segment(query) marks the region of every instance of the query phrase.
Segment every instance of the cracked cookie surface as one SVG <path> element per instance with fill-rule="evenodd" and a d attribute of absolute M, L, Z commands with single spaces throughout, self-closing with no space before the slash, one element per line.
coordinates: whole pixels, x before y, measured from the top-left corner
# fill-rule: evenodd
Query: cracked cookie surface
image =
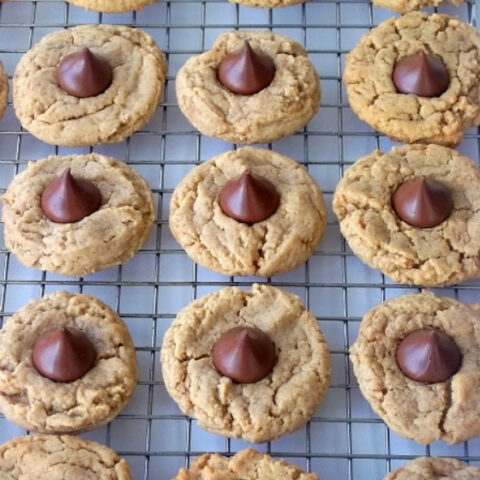
<path fill-rule="evenodd" d="M 148 5 L 153 3 L 157 0 L 66 0 L 70 3 L 86 9 L 106 13 L 118 13 L 127 12 L 135 10 L 141 10 Z"/>
<path fill-rule="evenodd" d="M 8 97 L 8 78 L 7 73 L 4 68 L 2 63 L 0 60 L 0 118 L 2 117 L 5 111 L 7 105 Z"/>
<path fill-rule="evenodd" d="M 135 388 L 138 374 L 135 350 L 128 329 L 118 315 L 93 296 L 59 291 L 28 303 L 9 319 L 0 331 L 0 410 L 7 419 L 24 428 L 45 433 L 73 433 L 92 429 L 111 421 L 127 403 Z M 58 383 L 42 376 L 36 369 L 32 360 L 32 352 L 36 338 L 55 327 L 70 327 L 81 331 L 91 340 L 97 353 L 96 364 L 81 378 L 71 383 Z"/>
<path fill-rule="evenodd" d="M 47 35 L 21 58 L 14 75 L 13 84 L 13 102 L 16 113 L 23 127 L 35 136 L 48 143 L 66 146 L 84 146 L 119 142 L 143 126 L 153 114 L 162 96 L 166 72 L 166 63 L 163 54 L 149 35 L 138 29 L 114 25 L 85 25 L 57 31 Z M 94 97 L 77 98 L 64 91 L 56 82 L 55 73 L 60 62 L 65 56 L 77 51 L 86 46 L 94 53 L 106 59 L 113 68 L 113 82 L 104 92 Z"/>
<path fill-rule="evenodd" d="M 326 223 L 326 209 L 321 189 L 301 165 L 287 157 L 265 149 L 247 147 L 234 151 L 226 152 L 194 168 L 177 186 L 171 199 L 169 225 L 174 236 L 194 261 L 207 268 L 228 275 L 246 275 L 271 276 L 294 269 L 308 259 L 322 238 Z M 224 214 L 218 202 L 218 195 L 227 181 L 242 174 L 248 168 L 253 174 L 267 179 L 273 184 L 280 195 L 280 204 L 276 212 L 264 221 L 252 224 L 242 223 Z"/>
<path fill-rule="evenodd" d="M 234 143 L 268 143 L 280 138 L 291 135 L 307 124 L 317 111 L 320 103 L 320 86 L 318 76 L 303 47 L 288 37 L 268 32 L 247 32 L 235 31 L 220 35 L 211 50 L 188 60 L 178 73 L 176 80 L 176 89 L 179 106 L 185 116 L 202 134 L 219 138 Z M 241 49 L 247 39 L 253 49 L 270 57 L 274 62 L 276 69 L 275 77 L 270 85 L 254 95 L 236 95 L 221 85 L 217 78 L 217 70 L 224 56 Z"/>
<path fill-rule="evenodd" d="M 336 189 L 333 201 L 333 208 L 339 220 L 341 232 L 356 255 L 365 263 L 380 270 L 396 282 L 428 286 L 450 285 L 479 276 L 480 269 L 480 173 L 474 161 L 449 148 L 436 145 L 407 145 L 393 148 L 388 154 L 377 151 L 358 160 L 346 172 Z M 399 185 L 408 179 L 422 175 L 446 185 L 452 193 L 453 211 L 446 221 L 433 228 L 416 228 L 400 220 L 391 204 L 391 197 Z"/>
<path fill-rule="evenodd" d="M 347 57 L 344 78 L 350 106 L 361 119 L 377 130 L 398 141 L 409 143 L 433 143 L 454 146 L 461 142 L 464 129 L 480 124 L 480 47 L 480 34 L 471 26 L 447 15 L 435 14 L 430 16 L 424 13 L 416 12 L 385 21 L 365 35 Z M 391 76 L 397 60 L 421 50 L 443 59 L 450 75 L 450 86 L 440 97 L 429 98 L 397 93 Z"/>
<path fill-rule="evenodd" d="M 450 3 L 456 6 L 460 6 L 464 0 L 371 0 L 375 5 L 404 14 L 413 11 L 425 8 L 426 7 L 436 7 L 445 2 Z"/>
<path fill-rule="evenodd" d="M 316 474 L 306 472 L 294 465 L 288 463 L 283 460 L 276 460 L 268 455 L 260 453 L 253 449 L 249 448 L 236 453 L 232 458 L 224 457 L 218 454 L 205 454 L 195 460 L 190 469 L 181 469 L 178 474 L 173 480 L 212 480 L 216 479 L 231 480 L 319 480 Z"/>
<path fill-rule="evenodd" d="M 468 465 L 453 458 L 431 457 L 419 457 L 386 476 L 384 480 L 477 480 L 480 476 L 480 468 Z"/>
<path fill-rule="evenodd" d="M 52 156 L 29 164 L 25 171 L 16 176 L 1 199 L 3 203 L 3 220 L 5 224 L 5 244 L 19 259 L 24 265 L 70 276 L 84 276 L 112 266 L 126 263 L 145 242 L 154 223 L 155 215 L 152 194 L 145 180 L 134 170 L 122 162 L 96 153 L 86 155 Z M 102 202 L 99 209 L 78 222 L 61 224 L 48 220 L 41 207 L 41 195 L 46 186 L 59 176 L 66 168 L 70 168 L 73 175 L 93 182 L 101 192 Z"/>
<path fill-rule="evenodd" d="M 251 291 L 247 292 L 234 287 L 226 288 L 196 300 L 179 313 L 165 335 L 161 352 L 163 378 L 168 391 L 184 413 L 196 419 L 201 427 L 218 434 L 251 442 L 263 442 L 273 440 L 302 426 L 311 418 L 326 392 L 330 378 L 330 360 L 328 347 L 313 315 L 306 310 L 297 296 L 269 286 L 254 284 Z M 258 382 L 249 384 L 237 384 L 217 371 L 212 362 L 212 348 L 221 334 L 236 326 L 253 326 L 265 332 L 275 344 L 277 352 L 277 362 L 271 373 Z"/>
<path fill-rule="evenodd" d="M 387 301 L 369 311 L 362 320 L 358 337 L 350 350 L 350 356 L 361 391 L 373 409 L 393 431 L 402 436 L 422 444 L 427 444 L 440 439 L 452 444 L 480 435 L 480 410 L 477 395 L 480 385 L 480 311 L 453 299 L 425 292 L 420 294 L 407 294 Z M 437 329 L 453 338 L 463 356 L 462 365 L 456 374 L 447 381 L 433 384 L 425 384 L 412 380 L 403 374 L 396 362 L 396 352 L 399 342 L 411 332 L 427 328 Z"/>
<path fill-rule="evenodd" d="M 114 451 L 103 445 L 76 437 L 67 435 L 58 436 L 54 435 L 31 435 L 22 437 L 18 437 L 0 446 L 0 477 L 4 480 L 36 480 L 40 479 L 61 480 L 132 480 L 130 470 L 126 461 L 118 457 Z"/>

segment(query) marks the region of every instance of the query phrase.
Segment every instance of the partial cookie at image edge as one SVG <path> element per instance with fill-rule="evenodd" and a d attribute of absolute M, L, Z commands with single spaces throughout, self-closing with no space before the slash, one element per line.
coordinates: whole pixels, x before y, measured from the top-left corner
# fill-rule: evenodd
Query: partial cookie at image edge
<path fill-rule="evenodd" d="M 2 197 L 6 245 L 24 265 L 70 276 L 84 276 L 129 261 L 146 242 L 155 221 L 155 209 L 152 193 L 146 181 L 134 170 L 126 164 L 110 157 L 93 153 L 86 155 L 52 156 L 29 163 L 28 168 L 15 177 Z M 46 217 L 41 206 L 41 198 L 44 188 L 67 168 L 71 168 L 72 174 L 90 181 L 99 188 L 102 195 L 102 203 L 99 209 L 81 220 L 73 223 L 54 223 Z"/>
<path fill-rule="evenodd" d="M 397 141 L 407 143 L 433 143 L 453 147 L 460 143 L 467 128 L 480 125 L 480 65 L 476 60 L 480 54 L 480 33 L 473 27 L 457 18 L 442 14 L 429 15 L 422 12 L 412 12 L 400 17 L 394 17 L 384 21 L 365 34 L 347 56 L 343 78 L 347 92 L 349 104 L 358 117 L 373 128 Z M 447 90 L 439 96 L 430 98 L 411 94 L 398 93 L 392 78 L 394 67 L 399 59 L 423 51 L 442 60 L 448 70 L 450 81 Z"/>
<path fill-rule="evenodd" d="M 95 11 L 105 13 L 123 13 L 125 12 L 142 10 L 147 6 L 156 2 L 158 0 L 65 0 L 76 6 L 81 7 L 87 10 Z"/>
<path fill-rule="evenodd" d="M 304 3 L 309 0 L 228 0 L 233 3 L 237 3 L 248 7 L 259 8 L 282 8 L 302 3 Z"/>
<path fill-rule="evenodd" d="M 480 360 L 480 317 L 478 311 L 455 299 L 424 291 L 420 293 L 410 293 L 392 298 L 374 307 L 363 316 L 357 338 L 350 348 L 350 358 L 361 392 L 375 413 L 380 416 L 390 429 L 398 435 L 424 445 L 440 440 L 453 445 L 480 435 L 479 404 L 475 393 L 480 387 L 480 375 L 478 367 Z M 460 368 L 446 380 L 429 383 L 414 380 L 405 374 L 399 366 L 397 353 L 400 342 L 410 334 L 422 330 L 433 330 L 448 336 L 460 350 L 462 357 Z"/>
<path fill-rule="evenodd" d="M 372 0 L 372 3 L 378 6 L 403 14 L 422 9 L 426 7 L 436 7 L 444 3 L 446 4 L 448 3 L 458 7 L 464 3 L 464 0 Z"/>
<path fill-rule="evenodd" d="M 31 435 L 15 438 L 1 445 L 0 446 L 0 474 L 3 480 L 37 480 L 41 478 L 51 478 L 51 474 L 58 478 L 68 478 L 72 480 L 96 480 L 100 479 L 119 480 L 133 480 L 128 463 L 122 459 L 111 449 L 96 442 L 84 440 L 78 437 L 67 435 L 58 436 L 54 435 Z"/>
<path fill-rule="evenodd" d="M 38 300 L 32 300 L 21 308 L 5 322 L 0 332 L 0 409 L 8 420 L 28 430 L 51 434 L 78 433 L 98 428 L 114 419 L 130 400 L 136 388 L 138 373 L 135 349 L 127 327 L 120 317 L 106 305 L 95 297 L 83 294 L 74 294 L 64 291 L 57 291 Z M 45 377 L 36 369 L 33 359 L 33 351 L 36 339 L 57 327 L 74 329 L 86 335 L 96 349 L 96 363 L 83 376 L 72 382 L 55 382 Z"/>
<path fill-rule="evenodd" d="M 383 480 L 412 480 L 413 477 L 416 480 L 478 480 L 480 477 L 480 468 L 461 462 L 453 458 L 433 457 L 418 457 L 387 475 Z"/>
<path fill-rule="evenodd" d="M 234 456 L 229 458 L 216 454 L 205 454 L 197 458 L 189 469 L 182 468 L 173 480 L 201 480 L 210 474 L 217 478 L 223 478 L 222 475 L 229 480 L 320 480 L 316 474 L 312 473 L 308 473 L 295 465 L 282 460 L 275 459 L 266 454 L 263 454 L 251 448 L 237 452 Z"/>
<path fill-rule="evenodd" d="M 8 77 L 3 65 L 0 60 L 0 120 L 4 113 L 7 106 L 8 96 Z"/>
<path fill-rule="evenodd" d="M 384 153 L 378 150 L 361 158 L 348 168 L 336 188 L 333 199 L 333 209 L 339 221 L 341 232 L 357 257 L 369 266 L 377 269 L 399 283 L 432 287 L 456 284 L 477 277 L 480 273 L 480 174 L 475 162 L 454 150 L 442 146 L 417 144 L 396 146 L 389 152 Z M 441 183 L 450 189 L 453 202 L 453 211 L 447 219 L 434 228 L 423 228 L 411 226 L 399 218 L 392 205 L 392 195 L 403 182 L 421 176 Z"/>

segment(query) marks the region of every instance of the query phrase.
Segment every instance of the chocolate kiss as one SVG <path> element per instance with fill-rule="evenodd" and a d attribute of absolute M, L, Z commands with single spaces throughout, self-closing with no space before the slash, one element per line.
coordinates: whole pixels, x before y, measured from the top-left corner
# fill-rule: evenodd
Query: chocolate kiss
<path fill-rule="evenodd" d="M 440 183 L 429 180 L 422 176 L 411 179 L 401 184 L 393 194 L 393 207 L 399 217 L 408 224 L 416 227 L 427 228 L 435 227 L 448 218 L 452 211 L 453 207 L 453 203 L 451 194 L 447 187 Z"/>
<path fill-rule="evenodd" d="M 400 343 L 397 349 L 396 356 L 398 366 L 407 377 L 420 382 L 431 384 L 445 381 L 452 377 L 460 368 L 462 360 L 462 355 L 456 343 L 447 334 L 434 330 L 418 330 L 406 336 Z"/>
<path fill-rule="evenodd" d="M 89 181 L 73 177 L 69 168 L 67 168 L 58 179 L 55 180 L 45 188 L 42 194 L 41 204 L 43 212 L 52 221 L 58 223 L 71 223 L 79 221 L 97 210 L 101 203 L 101 194 L 97 187 Z"/>
<path fill-rule="evenodd" d="M 58 67 L 56 73 L 56 79 L 62 89 L 71 95 L 80 98 L 96 96 L 105 91 L 112 84 L 113 73 L 111 65 L 104 59 L 92 53 L 89 49 L 85 47 L 78 51 L 63 58 Z"/>
<path fill-rule="evenodd" d="M 273 184 L 264 178 L 253 176 L 249 170 L 245 170 L 240 176 L 228 181 L 221 190 L 219 196 L 219 203 L 222 210 L 226 215 L 241 222 L 248 223 L 254 223 L 262 221 L 271 216 L 276 210 L 279 204 L 280 198 Z"/>
<path fill-rule="evenodd" d="M 260 330 L 250 327 L 235 327 L 222 335 L 217 341 L 213 350 L 213 362 L 218 371 L 223 375 L 228 377 L 238 383 L 255 383 L 262 379 L 272 371 L 276 361 L 275 346 L 268 336 Z"/>
<path fill-rule="evenodd" d="M 450 82 L 449 73 L 445 65 L 441 59 L 427 54 L 423 51 L 419 51 L 418 53 L 404 57 L 396 63 L 393 73 L 393 81 L 399 93 L 412 94 L 424 97 L 435 97 L 439 96 L 447 90 Z"/>
<path fill-rule="evenodd" d="M 57 382 L 71 382 L 84 376 L 94 365 L 96 358 L 96 351 L 91 341 L 85 334 L 78 330 L 64 327 L 60 327 L 48 331 L 38 338 L 34 345 L 33 352 L 33 363 L 38 372 L 43 376 Z"/>
<path fill-rule="evenodd" d="M 224 57 L 219 66 L 218 71 L 218 78 L 221 84 L 234 93 L 245 95 L 250 95 L 259 92 L 271 83 L 275 75 L 275 66 L 271 58 L 266 55 L 255 52 L 251 47 L 248 41 L 245 41 L 243 48 Z"/>

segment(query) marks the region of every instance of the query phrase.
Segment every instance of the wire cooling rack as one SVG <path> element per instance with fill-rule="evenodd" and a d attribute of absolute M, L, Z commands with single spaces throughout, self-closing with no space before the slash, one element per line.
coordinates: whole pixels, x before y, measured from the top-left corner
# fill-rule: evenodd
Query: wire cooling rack
<path fill-rule="evenodd" d="M 389 151 L 393 143 L 364 125 L 349 109 L 340 78 L 346 54 L 369 28 L 394 14 L 364 1 L 313 0 L 304 4 L 276 10 L 246 8 L 220 0 L 172 0 L 151 5 L 143 11 L 117 15 L 104 15 L 80 9 L 60 1 L 21 1 L 0 3 L 0 56 L 11 78 L 20 56 L 44 35 L 64 27 L 84 23 L 117 23 L 139 27 L 151 34 L 168 57 L 169 71 L 164 99 L 151 122 L 125 142 L 91 149 L 66 149 L 46 145 L 21 129 L 10 102 L 5 117 L 0 122 L 0 188 L 3 192 L 15 174 L 25 168 L 27 162 L 53 154 L 100 152 L 126 161 L 147 179 L 155 195 L 158 214 L 155 228 L 144 248 L 128 264 L 81 279 L 68 278 L 22 267 L 6 249 L 0 234 L 0 314 L 3 321 L 29 300 L 60 289 L 94 294 L 115 309 L 127 322 L 137 348 L 141 377 L 133 400 L 117 419 L 107 426 L 83 436 L 110 445 L 130 462 L 135 480 L 166 480 L 174 477 L 180 467 L 189 465 L 192 458 L 210 450 L 231 454 L 247 446 L 243 441 L 229 440 L 203 431 L 196 423 L 183 415 L 168 397 L 161 376 L 159 352 L 163 334 L 180 308 L 195 298 L 228 285 L 250 286 L 253 281 L 264 281 L 296 293 L 315 314 L 332 350 L 333 380 L 325 401 L 307 426 L 277 441 L 255 447 L 276 457 L 283 457 L 327 480 L 381 480 L 388 471 L 419 455 L 447 455 L 480 464 L 480 439 L 449 447 L 441 442 L 424 447 L 394 435 L 372 411 L 360 393 L 349 364 L 348 347 L 356 337 L 361 316 L 376 303 L 413 289 L 391 283 L 378 272 L 363 265 L 348 249 L 331 212 L 331 196 L 345 167 L 376 148 Z M 297 270 L 272 279 L 234 278 L 211 273 L 193 264 L 172 237 L 168 228 L 168 205 L 172 191 L 180 179 L 198 163 L 235 146 L 199 135 L 181 115 L 175 99 L 174 80 L 179 67 L 191 56 L 208 48 L 221 31 L 236 29 L 267 29 L 288 35 L 305 45 L 322 79 L 322 108 L 305 130 L 267 147 L 300 161 L 322 187 L 330 210 L 325 238 L 311 259 Z M 472 0 L 459 8 L 444 5 L 438 9 L 476 25 L 480 10 Z M 479 300 L 479 281 L 439 291 L 467 302 Z M 480 134 L 472 128 L 458 149 L 475 159 L 479 159 Z M 0 417 L 0 442 L 27 433 Z"/>

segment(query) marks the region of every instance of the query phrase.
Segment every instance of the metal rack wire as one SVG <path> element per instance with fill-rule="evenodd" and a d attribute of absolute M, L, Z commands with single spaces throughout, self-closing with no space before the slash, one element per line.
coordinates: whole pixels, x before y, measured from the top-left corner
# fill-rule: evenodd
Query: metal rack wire
<path fill-rule="evenodd" d="M 340 81 L 345 55 L 363 33 L 392 14 L 365 1 L 343 0 L 317 0 L 280 10 L 249 9 L 220 0 L 171 0 L 148 7 L 145 12 L 134 12 L 123 15 L 105 15 L 84 11 L 61 1 L 21 0 L 13 3 L 0 3 L 0 57 L 11 76 L 20 56 L 46 33 L 80 23 L 120 23 L 141 28 L 152 34 L 166 54 L 170 66 L 164 99 L 153 120 L 143 129 L 121 144 L 89 149 L 124 160 L 148 179 L 155 196 L 158 211 L 155 231 L 145 246 L 129 264 L 82 279 L 70 279 L 22 267 L 4 246 L 0 245 L 0 312 L 2 321 L 29 300 L 59 289 L 92 293 L 107 302 L 126 320 L 134 335 L 141 371 L 141 379 L 131 405 L 112 424 L 85 436 L 112 446 L 131 463 L 135 478 L 147 480 L 172 478 L 180 466 L 187 466 L 195 456 L 214 450 L 229 455 L 244 447 L 245 443 L 206 434 L 190 419 L 181 414 L 167 397 L 161 377 L 159 355 L 162 335 L 181 306 L 203 294 L 230 285 L 249 286 L 254 279 L 225 277 L 207 272 L 190 261 L 168 232 L 168 202 L 175 184 L 192 167 L 208 157 L 235 146 L 200 136 L 179 113 L 173 88 L 176 70 L 187 58 L 206 49 L 220 32 L 229 29 L 269 29 L 292 36 L 305 45 L 321 76 L 323 91 L 321 111 L 307 128 L 288 139 L 266 146 L 287 154 L 301 162 L 320 183 L 329 205 L 336 182 L 350 163 L 377 147 L 387 151 L 391 144 L 386 138 L 365 127 L 350 110 Z M 262 281 L 296 292 L 316 315 L 331 347 L 334 368 L 332 384 L 323 406 L 308 425 L 285 439 L 257 447 L 275 456 L 287 458 L 326 480 L 380 480 L 384 474 L 407 460 L 423 454 L 447 455 L 480 464 L 480 441 L 473 440 L 452 448 L 439 443 L 425 448 L 398 438 L 371 412 L 359 392 L 348 359 L 348 348 L 355 336 L 361 316 L 369 308 L 394 295 L 405 292 L 409 287 L 394 284 L 377 272 L 362 265 L 351 253 L 341 237 L 335 219 L 330 213 L 325 239 L 306 265 L 287 275 Z M 22 170 L 28 161 L 72 151 L 85 153 L 88 149 L 65 149 L 47 146 L 21 130 L 10 103 L 5 117 L 0 123 L 0 187 L 3 192 L 15 174 Z M 480 10 L 473 0 L 469 0 L 462 8 L 440 7 L 441 11 L 457 15 L 474 25 L 480 20 Z M 480 288 L 480 282 L 471 282 L 442 292 L 467 301 L 476 301 Z M 460 149 L 475 159 L 480 159 L 480 133 L 471 129 Z M 22 433 L 0 417 L 0 441 Z"/>

